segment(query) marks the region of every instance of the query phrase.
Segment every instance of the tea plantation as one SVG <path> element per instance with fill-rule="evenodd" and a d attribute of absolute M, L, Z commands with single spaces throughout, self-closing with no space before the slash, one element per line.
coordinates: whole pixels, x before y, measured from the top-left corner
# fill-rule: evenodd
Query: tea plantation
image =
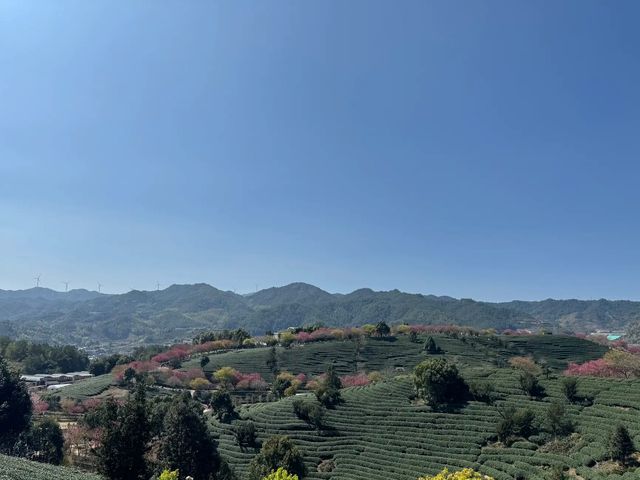
<path fill-rule="evenodd" d="M 429 408 L 411 401 L 413 387 L 410 378 L 404 377 L 364 387 L 347 388 L 343 394 L 344 402 L 325 416 L 326 431 L 319 433 L 294 416 L 291 398 L 272 403 L 246 407 L 241 411 L 242 420 L 254 421 L 262 440 L 276 434 L 289 435 L 304 452 L 310 479 L 345 479 L 414 480 L 420 474 L 434 474 L 446 467 L 455 468 L 472 467 L 499 480 L 518 478 L 541 479 L 551 478 L 551 467 L 558 465 L 571 468 L 584 479 L 640 478 L 640 470 L 628 472 L 623 475 L 599 474 L 597 469 L 586 467 L 594 460 L 604 456 L 603 435 L 618 421 L 623 421 L 629 428 L 636 441 L 640 441 L 640 381 L 583 380 L 580 388 L 596 394 L 594 405 L 587 407 L 570 406 L 570 415 L 578 425 L 578 440 L 567 451 L 560 453 L 543 452 L 536 444 L 524 441 L 515 443 L 510 447 L 492 446 L 499 417 L 496 407 L 472 401 L 459 411 L 450 413 L 434 413 Z M 551 400 L 561 396 L 556 380 L 542 381 L 550 396 L 541 401 L 531 400 L 519 391 L 517 373 L 502 368 L 488 375 L 496 384 L 502 405 L 529 406 L 542 417 Z M 245 473 L 254 452 L 237 447 L 233 433 L 233 426 L 212 420 L 214 428 L 218 433 L 221 453 L 241 472 Z M 317 466 L 326 459 L 332 459 L 336 469 L 327 473 L 317 472 Z"/>
<path fill-rule="evenodd" d="M 553 466 L 561 466 L 577 479 L 591 480 L 625 478 L 640 478 L 640 470 L 631 469 L 619 476 L 597 465 L 606 455 L 603 439 L 615 423 L 623 422 L 640 444 L 640 381 L 586 378 L 579 379 L 580 394 L 592 397 L 592 405 L 568 405 L 568 414 L 577 427 L 577 432 L 562 445 L 553 449 L 546 449 L 531 441 L 518 441 L 508 447 L 496 442 L 496 425 L 501 418 L 497 407 L 473 400 L 454 412 L 436 412 L 414 400 L 414 389 L 410 374 L 411 368 L 426 358 L 421 343 L 412 343 L 402 336 L 394 340 L 368 339 L 358 349 L 350 342 L 326 342 L 278 351 L 279 367 L 294 373 L 321 374 L 332 359 L 340 373 L 403 368 L 407 371 L 378 384 L 343 389 L 343 403 L 325 413 L 325 429 L 319 432 L 295 416 L 292 407 L 293 398 L 286 398 L 277 402 L 247 405 L 241 408 L 239 421 L 253 421 L 258 431 L 260 441 L 277 434 L 288 435 L 304 453 L 310 479 L 341 479 L 414 480 L 420 475 L 436 473 L 446 466 L 452 469 L 472 467 L 499 480 L 519 478 L 535 480 L 551 479 Z M 571 337 L 504 337 L 498 346 L 488 336 L 464 340 L 439 336 L 435 339 L 445 352 L 444 356 L 458 363 L 467 381 L 488 380 L 495 385 L 499 408 L 527 406 L 534 411 L 540 422 L 553 399 L 562 399 L 561 377 L 552 372 L 549 379 L 541 377 L 548 396 L 534 401 L 523 393 L 519 385 L 519 373 L 510 368 L 498 368 L 496 359 L 525 354 L 547 362 L 553 368 L 564 368 L 570 361 L 579 362 L 600 357 L 607 350 L 602 346 Z M 237 422 L 225 424 L 212 419 L 212 426 L 219 436 L 220 450 L 241 475 L 245 475 L 255 450 L 237 447 L 233 431 Z M 245 371 L 258 371 L 269 377 L 265 364 L 267 348 L 212 355 L 210 370 L 226 364 Z M 327 465 L 333 463 L 332 471 L 318 471 L 318 465 Z M 313 394 L 302 394 L 313 400 Z"/>
<path fill-rule="evenodd" d="M 84 380 L 59 389 L 60 394 L 65 397 L 83 399 L 93 396 L 98 395 L 109 388 L 113 383 L 113 376 L 110 374 L 106 374 Z"/>
<path fill-rule="evenodd" d="M 578 384 L 579 395 L 590 400 L 567 405 L 567 415 L 576 427 L 574 434 L 556 442 L 542 441 L 536 435 L 509 445 L 497 442 L 496 427 L 505 409 L 528 407 L 536 414 L 537 423 L 540 427 L 553 400 L 564 400 L 561 371 L 571 362 L 583 362 L 600 358 L 608 349 L 601 345 L 574 337 L 550 335 L 540 336 L 450 336 L 432 335 L 442 352 L 436 355 L 456 364 L 468 382 L 485 381 L 495 385 L 495 405 L 472 400 L 450 411 L 434 411 L 416 398 L 412 377 L 413 368 L 428 357 L 423 345 L 428 335 L 421 335 L 413 341 L 407 336 L 340 341 L 336 340 L 275 348 L 278 370 L 311 377 L 324 373 L 331 364 L 340 375 L 377 371 L 382 372 L 384 380 L 370 385 L 342 389 L 342 403 L 325 411 L 322 430 L 315 429 L 294 415 L 293 402 L 299 397 L 315 402 L 315 396 L 308 391 L 274 402 L 246 404 L 238 408 L 239 418 L 224 424 L 210 415 L 210 425 L 218 440 L 220 453 L 234 468 L 242 480 L 248 475 L 250 463 L 259 449 L 238 447 L 234 431 L 240 423 L 250 421 L 255 425 L 260 443 L 276 434 L 289 436 L 303 453 L 308 472 L 304 478 L 342 480 L 415 480 L 418 476 L 435 474 L 446 467 L 453 470 L 470 467 L 499 480 L 525 479 L 534 480 L 555 480 L 553 467 L 562 467 L 570 480 L 640 479 L 640 469 L 632 466 L 622 474 L 609 469 L 604 439 L 615 424 L 624 423 L 636 442 L 640 446 L 640 380 L 580 378 Z M 258 372 L 269 382 L 275 378 L 267 362 L 272 349 L 263 347 L 210 354 L 205 370 L 212 372 L 227 365 L 245 373 Z M 519 382 L 520 373 L 508 365 L 509 358 L 527 355 L 551 369 L 538 377 L 547 394 L 539 399 L 530 398 L 523 392 Z M 109 375 L 65 388 L 62 394 L 82 399 L 97 395 L 110 387 Z M 200 356 L 183 363 L 184 369 L 200 366 Z M 74 477 L 75 473 L 65 473 L 69 479 L 94 477 Z M 58 478 L 52 469 L 51 478 Z"/>
<path fill-rule="evenodd" d="M 411 342 L 407 336 L 384 338 L 369 338 L 359 341 L 331 341 L 306 344 L 289 348 L 277 347 L 278 366 L 282 370 L 310 375 L 322 374 L 330 362 L 341 375 L 364 371 L 368 372 L 404 368 L 407 372 L 424 359 L 424 336 L 420 336 L 419 342 Z M 455 338 L 442 335 L 433 335 L 435 339 L 446 355 L 458 362 L 471 365 L 484 365 L 495 363 L 497 359 L 505 360 L 513 356 L 530 355 L 539 360 L 545 360 L 551 368 L 564 369 L 568 362 L 583 362 L 601 357 L 607 349 L 601 345 L 578 338 L 566 336 L 486 336 Z M 272 380 L 272 375 L 266 363 L 270 348 L 257 348 L 209 355 L 210 361 L 205 370 L 213 371 L 225 366 L 231 366 L 243 372 L 259 372 L 266 380 Z M 199 365 L 199 356 L 184 365 L 186 367 Z"/>
<path fill-rule="evenodd" d="M 0 454 L 0 480 L 102 480 L 102 477 L 73 469 L 63 467 L 59 467 L 41 463 L 33 462 L 18 458 L 5 456 Z"/>

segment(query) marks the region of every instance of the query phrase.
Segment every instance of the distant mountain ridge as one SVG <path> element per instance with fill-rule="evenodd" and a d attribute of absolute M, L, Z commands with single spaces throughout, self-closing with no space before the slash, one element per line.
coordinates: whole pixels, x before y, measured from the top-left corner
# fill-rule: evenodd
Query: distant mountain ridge
<path fill-rule="evenodd" d="M 540 301 L 515 301 L 498 304 L 510 309 L 526 313 L 540 321 L 557 325 L 568 330 L 580 332 L 598 330 L 623 330 L 631 324 L 640 321 L 640 302 L 625 300 L 579 300 L 573 299 L 563 300 L 548 299 Z"/>
<path fill-rule="evenodd" d="M 87 289 L 73 289 L 66 292 L 61 292 L 42 287 L 35 287 L 30 289 L 20 290 L 0 290 L 0 300 L 7 299 L 11 299 L 15 300 L 24 299 L 60 300 L 77 301 L 88 300 L 105 295 L 98 292 L 86 290 Z"/>
<path fill-rule="evenodd" d="M 640 302 L 599 300 L 545 300 L 537 302 L 521 301 L 494 303 L 440 296 L 404 293 L 398 290 L 379 291 L 363 288 L 347 294 L 332 294 L 312 285 L 300 282 L 280 287 L 273 287 L 246 295 L 220 290 L 207 284 L 175 285 L 156 291 L 133 291 L 117 295 L 79 290 L 58 292 L 44 288 L 15 291 L 0 290 L 0 334 L 40 341 L 70 343 L 85 347 L 90 351 L 125 349 L 149 343 L 167 343 L 189 339 L 201 330 L 242 327 L 256 334 L 317 322 L 333 326 L 354 326 L 381 321 L 392 323 L 460 324 L 478 328 L 540 328 L 590 332 L 597 329 L 619 330 L 640 319 Z"/>
<path fill-rule="evenodd" d="M 301 282 L 297 282 L 281 287 L 272 287 L 253 293 L 246 295 L 246 297 L 252 306 L 273 306 L 296 303 L 305 304 L 315 304 L 328 303 L 335 299 L 335 296 L 315 286 Z"/>

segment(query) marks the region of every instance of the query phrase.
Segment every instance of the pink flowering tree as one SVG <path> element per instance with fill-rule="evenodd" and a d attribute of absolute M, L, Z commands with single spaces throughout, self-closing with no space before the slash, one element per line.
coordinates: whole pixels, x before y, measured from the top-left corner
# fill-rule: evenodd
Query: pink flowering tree
<path fill-rule="evenodd" d="M 259 373 L 250 373 L 246 374 L 238 372 L 235 376 L 235 388 L 241 390 L 249 390 L 266 391 L 268 388 L 268 384 Z"/>
<path fill-rule="evenodd" d="M 363 372 L 352 375 L 347 375 L 340 377 L 343 387 L 365 386 L 370 384 L 371 381 L 367 374 Z"/>
<path fill-rule="evenodd" d="M 48 402 L 44 401 L 38 394 L 32 393 L 30 397 L 31 397 L 31 401 L 33 406 L 33 412 L 37 414 L 42 414 L 49 410 L 49 406 Z"/>

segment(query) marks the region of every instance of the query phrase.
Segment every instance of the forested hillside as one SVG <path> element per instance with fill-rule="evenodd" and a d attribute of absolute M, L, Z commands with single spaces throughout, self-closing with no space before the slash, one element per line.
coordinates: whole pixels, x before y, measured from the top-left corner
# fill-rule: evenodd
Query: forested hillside
<path fill-rule="evenodd" d="M 588 301 L 571 299 L 572 300 L 558 300 L 549 299 L 541 301 L 516 301 L 499 304 L 503 307 L 525 313 L 539 321 L 557 325 L 572 331 L 589 331 L 600 329 L 618 330 L 623 329 L 632 322 L 640 320 L 640 302 L 621 300 L 613 301 L 604 299 Z"/>
<path fill-rule="evenodd" d="M 316 323 L 339 326 L 354 326 L 385 321 L 391 324 L 408 323 L 440 324 L 449 323 L 481 328 L 511 329 L 526 328 L 590 332 L 596 329 L 620 329 L 640 317 L 640 303 L 628 301 L 609 301 L 547 300 L 539 302 L 516 301 L 498 304 L 451 297 L 403 293 L 397 290 L 383 292 L 361 289 L 348 294 L 332 294 L 308 284 L 296 283 L 282 287 L 265 289 L 249 295 L 241 295 L 204 284 L 176 285 L 157 291 L 133 291 L 116 296 L 77 290 L 63 293 L 41 288 L 14 292 L 0 291 L 0 335 L 34 340 L 76 344 L 91 349 L 129 349 L 143 344 L 168 343 L 190 338 L 198 331 L 241 327 L 255 334 L 279 330 L 292 326 Z"/>

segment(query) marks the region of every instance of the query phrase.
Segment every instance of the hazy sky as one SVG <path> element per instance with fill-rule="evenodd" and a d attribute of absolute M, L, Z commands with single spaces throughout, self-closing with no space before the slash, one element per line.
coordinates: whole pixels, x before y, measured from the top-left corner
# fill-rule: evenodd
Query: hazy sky
<path fill-rule="evenodd" d="M 640 298 L 640 3 L 636 1 L 329 1 L 54 1 L 0 0 L 0 289 L 31 287 L 35 274 L 42 274 L 42 285 L 58 289 L 102 285 L 105 292 L 155 288 L 155 284 L 205 282 L 240 293 L 301 280 L 342 293 L 363 286 L 494 300 L 576 297 Z"/>

